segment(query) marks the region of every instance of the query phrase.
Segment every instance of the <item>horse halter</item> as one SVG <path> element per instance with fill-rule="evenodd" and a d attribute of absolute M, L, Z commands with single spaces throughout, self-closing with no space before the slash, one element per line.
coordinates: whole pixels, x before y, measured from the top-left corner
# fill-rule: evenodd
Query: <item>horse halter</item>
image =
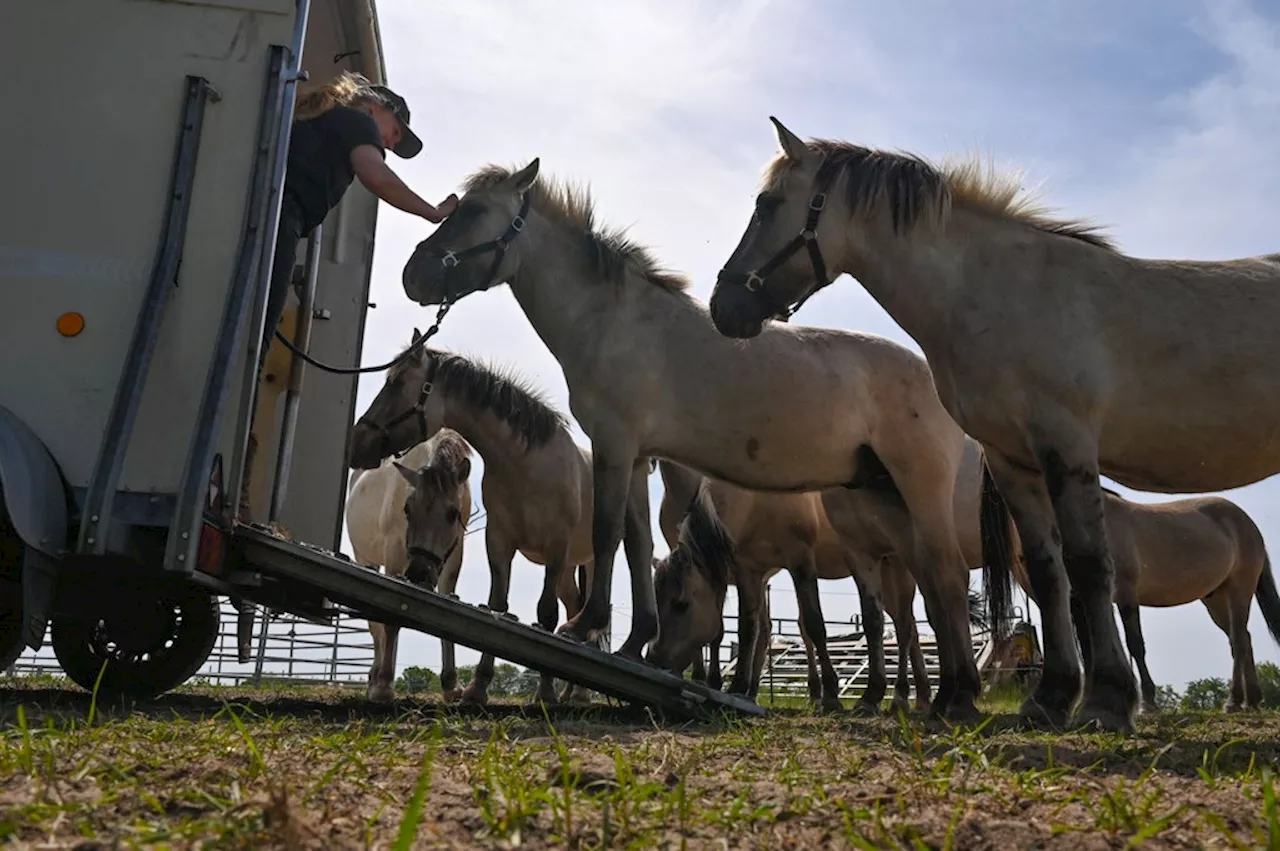
<path fill-rule="evenodd" d="M 450 557 L 456 549 L 463 536 L 459 535 L 445 552 L 444 554 L 439 556 L 423 547 L 415 546 L 411 546 L 407 547 L 407 553 L 411 560 L 415 557 L 426 560 L 430 566 L 434 567 L 438 570 L 442 568 L 444 564 Z"/>
<path fill-rule="evenodd" d="M 761 297 L 775 308 L 773 318 L 786 322 L 797 312 L 808 299 L 831 282 L 828 278 L 826 266 L 818 244 L 816 230 L 821 213 L 825 209 L 826 193 L 819 190 L 811 199 L 804 228 L 775 254 L 764 266 L 748 272 L 742 284 L 746 290 Z M 803 247 L 807 249 L 816 284 L 791 305 L 784 304 L 774 299 L 764 287 L 766 279 Z"/>
<path fill-rule="evenodd" d="M 439 367 L 439 359 L 433 356 L 429 362 L 425 378 L 416 401 L 413 405 L 384 424 L 379 424 L 362 417 L 357 424 L 377 430 L 379 434 L 379 442 L 380 454 L 382 458 L 392 457 L 401 458 L 414 446 L 430 437 L 428 430 L 425 407 L 433 388 L 433 383 Z M 391 450 L 391 430 L 408 419 L 416 419 L 418 430 L 417 436 L 405 449 L 398 452 Z"/>
<path fill-rule="evenodd" d="M 484 283 L 470 292 L 485 291 L 495 285 L 498 272 L 508 247 L 523 230 L 526 223 L 531 201 L 530 195 L 527 191 L 523 197 L 521 207 L 503 234 L 497 238 L 460 251 L 446 250 L 440 257 L 440 262 L 446 273 L 446 281 L 451 282 L 453 277 L 450 273 L 464 261 L 493 251 L 495 254 Z M 449 286 L 446 301 L 457 301 L 451 285 Z"/>

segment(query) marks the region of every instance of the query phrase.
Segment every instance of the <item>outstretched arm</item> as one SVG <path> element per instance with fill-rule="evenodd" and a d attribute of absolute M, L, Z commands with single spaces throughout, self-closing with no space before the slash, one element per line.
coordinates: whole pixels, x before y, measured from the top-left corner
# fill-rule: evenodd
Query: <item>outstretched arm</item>
<path fill-rule="evenodd" d="M 384 201 L 408 213 L 419 216 L 433 223 L 439 223 L 452 213 L 457 203 L 456 197 L 452 195 L 439 206 L 431 205 L 407 187 L 403 182 L 386 164 L 379 149 L 372 145 L 358 145 L 351 152 L 350 157 L 354 172 L 364 186 Z"/>

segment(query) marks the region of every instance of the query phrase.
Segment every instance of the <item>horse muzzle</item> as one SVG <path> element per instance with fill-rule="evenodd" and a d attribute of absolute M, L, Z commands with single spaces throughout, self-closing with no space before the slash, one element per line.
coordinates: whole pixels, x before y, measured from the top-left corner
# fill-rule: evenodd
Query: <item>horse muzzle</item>
<path fill-rule="evenodd" d="M 435 590 L 438 584 L 443 564 L 443 558 L 420 547 L 410 547 L 409 552 L 409 564 L 404 576 L 412 583 L 430 590 Z"/>

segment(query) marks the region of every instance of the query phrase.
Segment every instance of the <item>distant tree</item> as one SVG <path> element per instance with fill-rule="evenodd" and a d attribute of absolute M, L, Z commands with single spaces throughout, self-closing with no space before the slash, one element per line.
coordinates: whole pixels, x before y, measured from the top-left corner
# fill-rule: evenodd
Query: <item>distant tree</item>
<path fill-rule="evenodd" d="M 405 668 L 401 675 L 395 682 L 395 687 L 398 692 L 409 694 L 415 694 L 438 690 L 438 676 L 432 671 L 424 667 L 416 666 L 410 666 Z"/>
<path fill-rule="evenodd" d="M 520 697 L 531 696 L 536 693 L 539 680 L 538 672 L 526 669 L 507 663 L 503 663 L 495 666 L 493 679 L 489 690 L 492 695 L 502 697 Z"/>
<path fill-rule="evenodd" d="M 1159 685 L 1156 690 L 1155 697 L 1155 703 L 1158 708 L 1162 710 L 1171 710 L 1179 708 L 1183 701 L 1183 697 L 1174 687 L 1167 685 Z"/>
<path fill-rule="evenodd" d="M 1222 678 L 1216 678 L 1195 679 L 1189 683 L 1181 701 L 1181 708 L 1192 710 L 1207 710 L 1222 709 L 1228 697 L 1228 685 Z"/>

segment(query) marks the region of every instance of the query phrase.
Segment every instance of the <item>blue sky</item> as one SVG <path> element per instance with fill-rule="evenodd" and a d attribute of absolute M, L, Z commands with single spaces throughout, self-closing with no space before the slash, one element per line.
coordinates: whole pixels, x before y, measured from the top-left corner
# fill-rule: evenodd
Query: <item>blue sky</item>
<path fill-rule="evenodd" d="M 869 3 L 865 2 L 661 0 L 633 3 L 378 0 L 390 84 L 407 98 L 426 151 L 413 161 L 388 160 L 414 190 L 436 203 L 483 163 L 521 164 L 541 156 L 543 173 L 591 183 L 600 221 L 627 227 L 668 265 L 688 273 L 703 300 L 746 223 L 759 174 L 777 144 L 766 116 L 775 114 L 801 136 L 835 137 L 939 158 L 977 148 L 1004 164 L 1021 168 L 1055 207 L 1107 223 L 1127 253 L 1151 257 L 1218 258 L 1280 251 L 1275 222 L 1280 220 L 1280 12 L 1248 0 L 1172 0 L 1147 4 L 1073 0 Z M 559 367 L 532 331 L 505 287 L 470 297 L 453 310 L 438 340 L 441 346 L 518 369 L 567 411 L 567 393 Z M 432 226 L 383 204 L 380 215 L 365 363 L 393 356 L 432 315 L 406 300 L 399 279 L 403 262 Z M 1143 612 L 1149 662 L 1156 681 L 1180 686 L 1191 678 L 1230 675 L 1228 643 L 1199 604 Z M 872 331 L 917 348 L 855 281 L 845 278 L 810 301 L 795 322 Z M 1253 517 L 1273 546 L 1280 546 L 1279 484 L 1270 480 L 1229 494 Z M 487 598 L 487 566 L 479 533 L 469 537 L 459 593 L 473 603 Z M 512 611 L 531 621 L 542 572 L 518 558 L 512 574 Z M 397 664 L 439 665 L 439 641 L 406 633 Z M 823 583 L 827 619 L 845 620 L 857 609 L 851 583 Z M 615 571 L 613 640 L 624 638 L 631 604 L 622 553 Z M 1255 606 L 1250 623 L 1257 660 L 1280 660 Z M 795 614 L 788 579 L 774 580 L 774 613 Z M 361 379 L 361 410 L 382 385 L 382 375 Z M 662 487 L 656 474 L 650 481 L 655 518 Z M 666 552 L 655 524 L 655 550 Z M 1122 492 L 1148 502 L 1166 498 Z"/>

